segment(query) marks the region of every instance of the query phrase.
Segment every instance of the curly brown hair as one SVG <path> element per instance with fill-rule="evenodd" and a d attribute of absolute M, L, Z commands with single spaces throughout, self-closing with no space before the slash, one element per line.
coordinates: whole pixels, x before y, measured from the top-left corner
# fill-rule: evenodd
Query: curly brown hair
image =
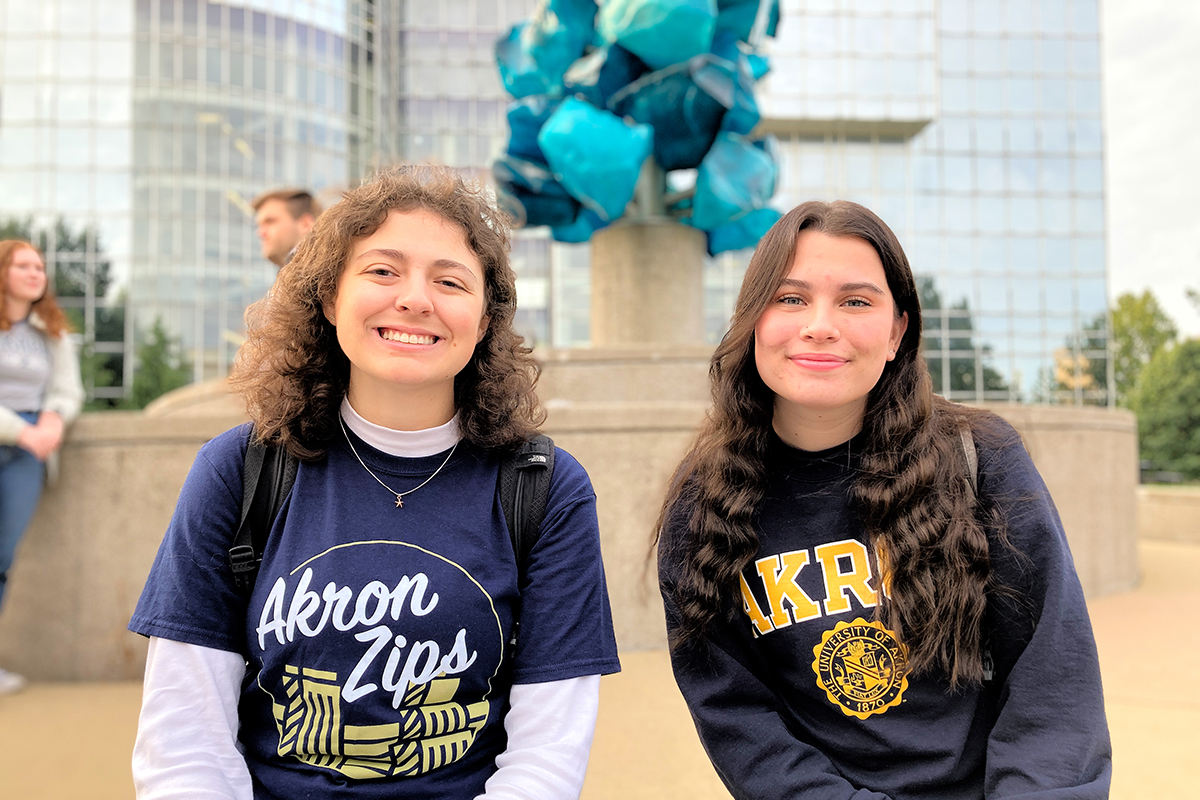
<path fill-rule="evenodd" d="M 52 338 L 58 338 L 71 330 L 70 324 L 54 297 L 52 283 L 48 277 L 46 290 L 42 297 L 32 304 L 31 311 L 37 315 L 44 327 L 44 333 Z M 40 259 L 45 263 L 44 254 L 34 245 L 23 240 L 12 239 L 0 241 L 0 308 L 4 305 L 7 298 L 7 275 L 15 253 L 20 249 L 27 248 L 37 253 Z M 11 330 L 11 323 L 4 314 L 0 314 L 0 330 Z"/>
<path fill-rule="evenodd" d="M 871 244 L 879 256 L 899 315 L 907 312 L 908 324 L 896 354 L 867 398 L 860 472 L 850 493 L 872 547 L 884 563 L 873 565 L 889 587 L 874 612 L 909 647 L 909 667 L 916 672 L 934 669 L 944 674 L 952 687 L 983 680 L 981 625 L 992 578 L 986 528 L 997 523 L 989 509 L 979 508 L 968 482 L 959 429 L 964 423 L 989 440 L 1003 433 L 989 414 L 933 396 L 928 368 L 919 352 L 922 320 L 917 290 L 909 263 L 894 233 L 871 211 L 853 202 L 806 202 L 786 214 L 761 240 L 745 274 L 729 330 L 711 358 L 710 373 L 713 407 L 674 479 L 655 530 L 660 539 L 669 521 L 674 519 L 672 548 L 681 548 L 680 573 L 662 587 L 679 609 L 681 620 L 673 646 L 702 640 L 713 621 L 734 612 L 739 575 L 757 553 L 758 537 L 751 520 L 763 496 L 766 477 L 764 460 L 771 437 L 775 398 L 758 373 L 754 357 L 754 327 L 791 268 L 799 233 L 808 228 L 830 236 L 852 236 Z"/>
<path fill-rule="evenodd" d="M 282 268 L 270 294 L 247 310 L 247 340 L 239 352 L 230 383 L 244 394 L 258 439 L 282 445 L 300 460 L 323 459 L 332 438 L 338 433 L 337 410 L 348 389 L 350 365 L 323 310 L 336 299 L 338 283 L 355 241 L 374 233 L 392 212 L 429 211 L 459 226 L 483 267 L 488 328 L 467 365 L 455 376 L 454 399 L 464 440 L 485 448 L 511 449 L 532 436 L 545 416 L 534 391 L 539 369 L 512 325 L 516 307 L 515 275 L 509 263 L 509 226 L 483 187 L 466 181 L 449 167 L 406 166 L 385 171 L 347 193 L 341 201 L 323 213 L 290 262 Z"/>

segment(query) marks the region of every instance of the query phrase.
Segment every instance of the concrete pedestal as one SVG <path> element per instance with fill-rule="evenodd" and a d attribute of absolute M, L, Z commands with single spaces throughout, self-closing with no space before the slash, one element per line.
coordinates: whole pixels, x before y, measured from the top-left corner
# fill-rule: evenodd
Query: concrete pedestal
<path fill-rule="evenodd" d="M 593 348 L 650 345 L 696 345 L 704 342 L 703 311 L 703 263 L 707 240 L 702 232 L 677 223 L 663 222 L 640 223 L 619 223 L 596 233 L 593 241 L 592 260 L 591 341 Z"/>

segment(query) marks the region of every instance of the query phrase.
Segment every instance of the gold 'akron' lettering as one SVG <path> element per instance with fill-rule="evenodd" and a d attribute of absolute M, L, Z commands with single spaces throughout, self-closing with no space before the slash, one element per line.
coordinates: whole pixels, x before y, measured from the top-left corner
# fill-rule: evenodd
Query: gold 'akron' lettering
<path fill-rule="evenodd" d="M 799 571 L 810 562 L 808 551 L 793 551 L 757 560 L 755 566 L 766 590 L 771 612 L 771 623 L 774 629 L 820 617 L 821 607 L 807 595 L 796 581 Z M 790 611 L 784 607 L 785 603 L 790 607 Z"/>
<path fill-rule="evenodd" d="M 878 595 L 870 584 L 873 576 L 867 547 L 857 540 L 850 539 L 823 544 L 814 548 L 815 562 L 811 560 L 807 550 L 792 551 L 757 559 L 754 566 L 766 594 L 769 609 L 765 613 L 755 598 L 744 575 L 738 576 L 745 614 L 750 618 L 755 636 L 763 635 L 787 626 L 828 615 L 840 614 L 851 610 L 850 595 L 854 595 L 864 608 L 874 607 L 878 602 Z M 798 579 L 804 568 L 817 565 L 821 568 L 825 591 L 825 600 L 818 604 L 799 585 Z M 849 563 L 849 568 L 842 570 L 842 563 Z"/>

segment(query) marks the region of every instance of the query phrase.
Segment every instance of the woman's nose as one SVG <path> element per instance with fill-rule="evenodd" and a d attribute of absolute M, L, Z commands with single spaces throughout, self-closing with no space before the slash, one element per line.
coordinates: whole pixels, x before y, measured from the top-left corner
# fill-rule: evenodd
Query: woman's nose
<path fill-rule="evenodd" d="M 826 308 L 819 305 L 814 305 L 809 313 L 800 334 L 807 340 L 824 340 L 835 339 L 839 335 L 832 309 Z"/>
<path fill-rule="evenodd" d="M 399 284 L 396 299 L 396 308 L 404 309 L 414 313 L 425 314 L 431 312 L 433 307 L 429 289 L 425 281 L 418 278 L 410 278 Z"/>

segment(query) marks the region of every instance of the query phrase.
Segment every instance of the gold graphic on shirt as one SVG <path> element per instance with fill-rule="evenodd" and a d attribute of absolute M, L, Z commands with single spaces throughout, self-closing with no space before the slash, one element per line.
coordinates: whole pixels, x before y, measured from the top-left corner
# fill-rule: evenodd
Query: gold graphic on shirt
<path fill-rule="evenodd" d="M 363 779 L 422 774 L 462 758 L 488 719 L 489 705 L 487 700 L 465 705 L 452 701 L 461 681 L 457 679 L 436 679 L 419 686 L 410 685 L 397 712 L 397 722 L 378 725 L 362 726 L 342 724 L 341 690 L 336 673 L 286 665 L 282 682 L 287 704 L 272 703 L 280 738 L 278 752 L 282 756 L 292 756 L 309 765 L 336 770 L 350 778 Z"/>
<path fill-rule="evenodd" d="M 900 703 L 907 686 L 907 647 L 879 622 L 858 618 L 851 622 L 838 622 L 833 630 L 824 632 L 821 642 L 813 648 L 815 658 L 812 665 L 818 684 L 825 692 L 829 700 L 846 714 L 864 720 Z"/>

